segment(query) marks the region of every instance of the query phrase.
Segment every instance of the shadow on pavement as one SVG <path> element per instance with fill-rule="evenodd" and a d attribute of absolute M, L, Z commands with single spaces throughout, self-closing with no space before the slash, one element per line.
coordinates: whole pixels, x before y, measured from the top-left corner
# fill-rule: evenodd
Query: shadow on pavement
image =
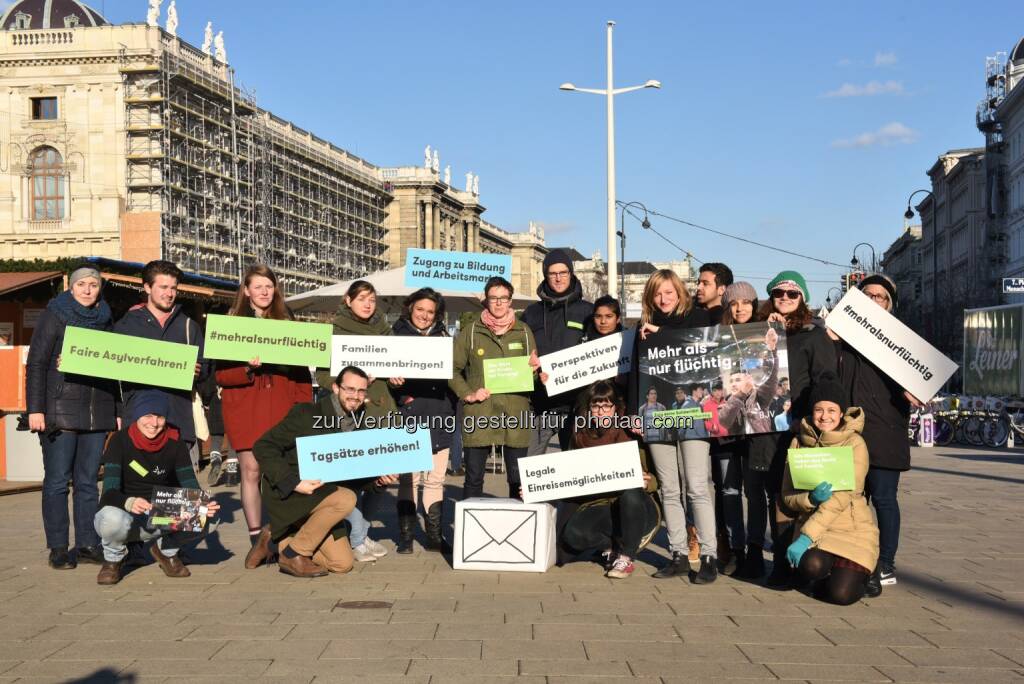
<path fill-rule="evenodd" d="M 959 476 L 971 478 L 988 480 L 1018 484 L 1024 484 L 1024 479 L 1007 477 L 980 473 L 941 469 L 915 465 L 913 469 L 919 471 Z"/>
<path fill-rule="evenodd" d="M 901 567 L 899 571 L 899 584 L 922 590 L 940 599 L 947 599 L 954 603 L 967 603 L 981 607 L 986 610 L 1006 614 L 1016 618 L 1024 625 L 1024 616 L 1019 603 L 1010 603 L 988 594 L 978 592 L 966 591 L 960 586 L 948 584 L 929 576 Z"/>
<path fill-rule="evenodd" d="M 72 684 L 112 684 L 116 683 L 121 684 L 137 681 L 135 675 L 130 673 L 124 674 L 120 674 L 110 668 L 104 668 L 88 675 L 84 677 L 66 680 L 68 682 Z"/>

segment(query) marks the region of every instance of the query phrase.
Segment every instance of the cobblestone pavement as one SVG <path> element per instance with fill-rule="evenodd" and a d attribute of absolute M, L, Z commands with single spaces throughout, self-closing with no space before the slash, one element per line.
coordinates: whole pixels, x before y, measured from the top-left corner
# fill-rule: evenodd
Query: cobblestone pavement
<path fill-rule="evenodd" d="M 274 566 L 244 571 L 240 553 L 247 544 L 235 493 L 224 489 L 217 495 L 226 509 L 225 523 L 210 544 L 191 553 L 191 579 L 167 579 L 154 564 L 136 570 L 114 588 L 95 585 L 96 565 L 60 572 L 47 568 L 37 493 L 0 497 L 0 681 L 246 681 L 499 682 L 564 683 L 633 681 L 660 682 L 751 680 L 961 682 L 1024 681 L 1024 453 L 951 448 L 914 451 L 915 470 L 905 476 L 902 494 L 903 534 L 898 560 L 899 584 L 876 599 L 843 608 L 823 604 L 797 592 L 777 592 L 724 576 L 711 586 L 695 586 L 683 579 L 655 580 L 649 576 L 663 555 L 663 534 L 643 556 L 633 577 L 625 581 L 606 580 L 597 565 L 580 562 L 542 574 L 455 572 L 437 554 L 389 555 L 375 564 L 358 565 L 350 575 L 303 581 L 280 574 Z M 368 507 L 387 524 L 372 533 L 393 551 L 393 500 L 387 492 Z M 488 475 L 488 491 L 500 491 L 502 475 Z M 345 607 L 348 601 L 376 601 L 378 607 Z M 448 494 L 460 492 L 454 479 Z"/>

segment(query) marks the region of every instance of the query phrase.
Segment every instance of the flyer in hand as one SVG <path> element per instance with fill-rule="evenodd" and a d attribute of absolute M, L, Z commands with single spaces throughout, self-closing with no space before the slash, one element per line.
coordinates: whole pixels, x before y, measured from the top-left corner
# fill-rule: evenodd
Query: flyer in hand
<path fill-rule="evenodd" d="M 211 497 L 201 489 L 162 487 L 154 487 L 151 501 L 152 507 L 149 512 L 148 526 L 152 528 L 160 528 L 175 532 L 202 532 L 207 519 L 207 509 Z"/>

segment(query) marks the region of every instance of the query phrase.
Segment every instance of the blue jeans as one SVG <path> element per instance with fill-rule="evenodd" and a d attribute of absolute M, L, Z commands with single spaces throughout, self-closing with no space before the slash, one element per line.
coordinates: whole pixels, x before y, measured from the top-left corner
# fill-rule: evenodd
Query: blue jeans
<path fill-rule="evenodd" d="M 99 544 L 99 539 L 93 526 L 93 519 L 97 512 L 99 496 L 97 480 L 106 431 L 92 432 L 61 431 L 53 433 L 39 433 L 43 453 L 44 477 L 42 488 L 42 514 L 47 547 L 63 549 L 69 547 L 69 515 L 67 501 L 70 481 L 74 482 L 73 499 L 75 534 L 75 546 L 80 547 L 93 547 Z"/>
<path fill-rule="evenodd" d="M 104 560 L 110 562 L 118 562 L 124 559 L 128 553 L 126 545 L 127 541 L 149 541 L 154 539 L 164 556 L 175 557 L 182 546 L 199 541 L 207 533 L 209 523 L 201 533 L 183 532 L 170 532 L 165 529 L 147 527 L 147 516 L 143 514 L 134 515 L 120 508 L 109 506 L 105 506 L 96 513 L 94 520 L 95 529 L 102 541 Z"/>
<path fill-rule="evenodd" d="M 358 507 L 352 509 L 352 511 L 345 519 L 350 523 L 351 527 L 349 538 L 350 545 L 354 548 L 363 543 L 368 535 L 370 524 L 365 518 Z"/>
<path fill-rule="evenodd" d="M 871 466 L 867 474 L 865 488 L 866 495 L 875 509 L 879 532 L 879 544 L 880 548 L 879 565 L 893 567 L 899 540 L 901 517 L 897 496 L 901 471 Z"/>

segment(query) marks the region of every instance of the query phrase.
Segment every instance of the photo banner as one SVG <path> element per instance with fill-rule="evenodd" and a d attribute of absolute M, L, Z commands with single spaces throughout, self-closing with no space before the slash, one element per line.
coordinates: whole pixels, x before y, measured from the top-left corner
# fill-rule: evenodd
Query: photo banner
<path fill-rule="evenodd" d="M 703 328 L 677 329 L 665 327 L 641 340 L 638 348 L 639 406 L 626 407 L 642 417 L 644 438 L 649 441 L 673 441 L 679 439 L 703 439 L 711 437 L 740 436 L 786 430 L 788 425 L 779 425 L 774 418 L 781 414 L 784 420 L 788 398 L 788 384 L 783 392 L 781 381 L 788 378 L 788 360 L 785 331 L 781 326 L 767 323 L 751 323 L 742 325 L 722 325 Z"/>
<path fill-rule="evenodd" d="M 929 401 L 957 369 L 957 365 L 887 311 L 876 304 L 856 287 L 847 292 L 826 319 L 826 326 L 906 390 L 923 402 Z"/>
<path fill-rule="evenodd" d="M 194 345 L 180 344 L 83 328 L 67 326 L 61 353 L 60 372 L 124 381 L 151 386 L 188 390 L 192 388 L 199 348 Z"/>
<path fill-rule="evenodd" d="M 552 396 L 586 386 L 600 379 L 612 378 L 631 371 L 631 358 L 636 332 L 636 328 L 607 336 L 540 357 L 541 370 L 549 375 L 545 388 L 548 396 Z"/>
<path fill-rule="evenodd" d="M 534 503 L 644 487 L 643 474 L 637 441 L 631 441 L 557 453 L 519 458 L 519 465 L 524 503 Z"/>
<path fill-rule="evenodd" d="M 261 363 L 300 366 L 327 367 L 330 363 L 332 326 L 327 324 L 211 314 L 207 316 L 204 352 L 204 358 L 247 362 L 258 357 Z"/>
<path fill-rule="evenodd" d="M 390 378 L 395 377 L 408 378 L 451 379 L 453 374 L 453 341 L 452 337 L 335 335 L 332 339 L 330 370 L 333 378 L 345 367 L 351 365 L 359 368 L 374 378 Z"/>
<path fill-rule="evenodd" d="M 822 482 L 831 483 L 833 491 L 852 491 L 855 486 L 853 451 L 852 447 L 825 447 L 823 448 L 809 448 L 789 449 L 787 459 L 789 469 L 794 488 L 800 490 L 812 490 Z"/>
<path fill-rule="evenodd" d="M 300 478 L 307 480 L 320 480 L 324 482 L 338 482 L 389 475 L 432 470 L 433 460 L 429 430 L 408 430 L 400 428 L 382 428 L 323 434 L 299 438 L 295 440 Z"/>
<path fill-rule="evenodd" d="M 436 290 L 463 291 L 482 293 L 486 283 L 491 277 L 500 276 L 511 283 L 512 277 L 512 260 L 510 255 L 503 255 L 414 248 L 409 248 L 406 253 L 405 274 L 404 282 L 406 286 L 415 288 L 430 287 Z"/>
<path fill-rule="evenodd" d="M 533 370 L 529 364 L 529 357 L 525 356 L 483 359 L 484 387 L 494 394 L 533 392 L 534 387 L 534 379 Z"/>

